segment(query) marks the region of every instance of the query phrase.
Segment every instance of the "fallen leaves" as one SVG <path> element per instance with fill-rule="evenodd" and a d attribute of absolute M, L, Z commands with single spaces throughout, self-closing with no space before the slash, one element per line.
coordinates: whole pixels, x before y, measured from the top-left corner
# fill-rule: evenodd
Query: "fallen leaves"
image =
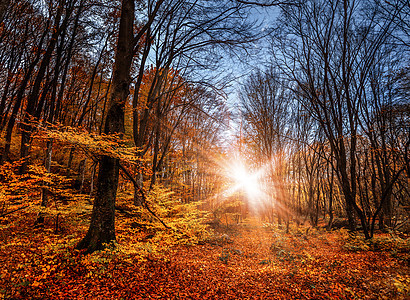
<path fill-rule="evenodd" d="M 153 253 L 144 260 L 139 259 L 137 252 L 121 252 L 122 243 L 131 240 L 124 235 L 131 233 L 125 229 L 119 231 L 120 243 L 116 249 L 102 251 L 86 256 L 72 249 L 81 232 L 71 231 L 69 235 L 55 235 L 52 231 L 33 229 L 29 221 L 33 216 L 27 215 L 1 228 L 3 234 L 9 237 L 6 243 L 1 241 L 0 262 L 4 265 L 0 278 L 0 292 L 3 298 L 25 299 L 30 298 L 63 299 L 199 299 L 404 299 L 409 295 L 409 284 L 408 267 L 387 251 L 348 251 L 343 248 L 339 232 L 314 231 L 303 239 L 296 231 L 286 234 L 279 228 L 265 230 L 261 224 L 253 224 L 250 231 L 248 226 L 238 226 L 226 233 L 231 241 L 227 243 L 215 243 L 207 242 L 202 244 L 174 246 L 161 255 Z"/>

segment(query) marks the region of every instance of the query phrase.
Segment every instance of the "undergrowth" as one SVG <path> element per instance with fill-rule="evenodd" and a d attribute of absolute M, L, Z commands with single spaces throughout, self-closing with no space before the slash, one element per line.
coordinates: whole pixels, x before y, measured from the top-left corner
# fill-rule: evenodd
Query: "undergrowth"
<path fill-rule="evenodd" d="M 185 245 L 195 245 L 207 239 L 212 233 L 211 229 L 207 226 L 205 221 L 209 218 L 209 214 L 199 209 L 200 203 L 196 202 L 192 203 L 184 203 L 169 189 L 156 185 L 147 197 L 146 205 L 152 211 L 150 212 L 143 206 L 137 207 L 131 204 L 131 199 L 123 198 L 121 207 L 127 213 L 119 217 L 117 222 L 118 234 L 118 241 L 117 250 L 126 255 L 132 255 L 143 259 L 154 256 L 159 256 L 170 251 L 174 246 Z"/>
<path fill-rule="evenodd" d="M 400 253 L 410 253 L 410 238 L 404 239 L 397 235 L 392 232 L 388 234 L 374 236 L 373 238 L 369 239 L 365 239 L 364 235 L 357 233 L 352 233 L 345 229 L 339 230 L 343 245 L 343 248 L 350 251 L 384 251 L 389 252 L 393 255 Z"/>

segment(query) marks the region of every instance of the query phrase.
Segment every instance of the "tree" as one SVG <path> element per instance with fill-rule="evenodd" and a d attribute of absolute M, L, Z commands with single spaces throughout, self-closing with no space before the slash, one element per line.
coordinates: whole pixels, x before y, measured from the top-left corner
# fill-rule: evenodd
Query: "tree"
<path fill-rule="evenodd" d="M 175 92 L 175 86 L 166 85 L 168 73 L 173 69 L 189 83 L 206 82 L 208 86 L 212 84 L 204 70 L 209 71 L 221 66 L 220 61 L 222 57 L 220 50 L 236 50 L 252 41 L 257 39 L 260 34 L 252 35 L 252 25 L 246 21 L 249 5 L 240 4 L 233 1 L 218 0 L 206 1 L 179 0 L 177 1 L 168 1 L 158 13 L 158 17 L 147 31 L 141 61 L 134 88 L 133 107 L 133 131 L 134 143 L 139 150 L 138 155 L 142 158 L 148 151 L 155 141 L 153 137 L 153 127 L 158 128 L 158 124 L 150 123 L 152 119 L 159 118 L 155 115 L 166 95 Z M 145 97 L 141 97 L 141 87 L 145 71 L 144 67 L 151 57 L 155 72 L 151 73 L 150 87 L 144 89 L 149 91 Z M 134 200 L 135 205 L 142 204 L 137 191 Z M 141 172 L 137 176 L 137 180 L 142 186 L 143 178 Z"/>
<path fill-rule="evenodd" d="M 329 143 L 334 160 L 334 170 L 344 197 L 346 212 L 352 230 L 356 228 L 356 214 L 359 218 L 366 238 L 371 236 L 369 223 L 363 208 L 358 201 L 358 182 L 359 166 L 357 157 L 358 153 L 358 137 L 361 133 L 361 109 L 366 101 L 365 92 L 372 83 L 370 74 L 381 55 L 383 48 L 394 29 L 394 21 L 400 11 L 400 6 L 396 7 L 390 18 L 381 21 L 377 18 L 379 11 L 378 1 L 373 3 L 366 12 L 362 5 L 353 1 L 319 1 L 314 0 L 301 3 L 297 6 L 285 6 L 282 14 L 281 25 L 274 40 L 274 46 L 281 54 L 276 56 L 279 67 L 295 85 L 293 89 L 299 96 L 304 109 L 315 118 Z"/>
<path fill-rule="evenodd" d="M 129 93 L 129 89 L 131 81 L 131 68 L 134 56 L 138 53 L 141 41 L 153 22 L 164 1 L 160 0 L 149 6 L 147 17 L 144 24 L 138 28 L 137 32 L 134 36 L 135 22 L 135 5 L 134 0 L 122 0 L 121 11 L 113 72 L 111 92 L 108 104 L 107 114 L 105 118 L 104 133 L 110 135 L 118 135 L 120 139 L 124 132 L 124 112 L 125 106 Z M 81 240 L 77 246 L 78 249 L 86 249 L 87 253 L 104 248 L 106 244 L 111 243 L 115 241 L 115 203 L 119 176 L 120 160 L 109 155 L 102 155 L 99 161 L 99 166 L 96 196 L 94 202 L 90 225 L 86 236 Z"/>
<path fill-rule="evenodd" d="M 268 179 L 267 186 L 267 190 L 271 203 L 266 203 L 266 207 L 273 207 L 277 212 L 279 225 L 288 214 L 288 209 L 286 191 L 286 150 L 289 141 L 287 137 L 290 136 L 289 116 L 291 115 L 291 106 L 288 98 L 289 94 L 285 87 L 285 83 L 280 81 L 280 75 L 277 70 L 270 68 L 264 72 L 258 71 L 250 76 L 243 89 L 241 96 L 243 123 L 244 132 L 251 140 L 251 147 L 253 155 L 256 159 L 261 168 L 265 170 L 265 175 Z"/>
<path fill-rule="evenodd" d="M 129 94 L 130 74 L 130 70 L 134 55 L 134 21 L 135 5 L 134 0 L 123 0 L 122 4 L 118 38 L 113 72 L 112 87 L 104 129 L 104 134 L 120 134 L 124 133 L 124 113 L 125 103 Z M 90 225 L 89 229 L 85 237 L 81 240 L 77 246 L 78 249 L 85 249 L 89 253 L 104 248 L 104 244 L 112 243 L 115 239 L 115 202 L 117 190 L 119 174 L 120 162 L 118 158 L 114 158 L 107 155 L 104 155 L 100 158 L 96 196 L 94 202 Z"/>

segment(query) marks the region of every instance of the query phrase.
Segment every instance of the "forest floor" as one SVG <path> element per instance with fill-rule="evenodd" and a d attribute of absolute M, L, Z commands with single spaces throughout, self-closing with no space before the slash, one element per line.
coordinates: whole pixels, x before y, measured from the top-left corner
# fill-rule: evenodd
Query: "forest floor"
<path fill-rule="evenodd" d="M 387 235 L 383 236 L 370 248 L 358 239 L 349 239 L 346 231 L 327 231 L 307 227 L 291 228 L 290 233 L 285 233 L 285 229 L 253 222 L 223 228 L 202 243 L 191 245 L 177 245 L 156 254 L 155 245 L 150 244 L 149 237 L 142 238 L 148 254 L 143 256 L 131 252 L 127 253 L 111 250 L 85 255 L 72 248 L 86 230 L 86 222 L 73 226 L 67 224 L 56 234 L 52 219 L 41 228 L 34 228 L 35 214 L 23 213 L 0 218 L 0 299 L 410 299 L 409 252 L 392 246 L 392 241 L 398 239 L 409 245 L 409 237 L 402 239 Z M 126 235 L 130 235 L 118 225 L 117 236 L 119 244 L 126 243 Z"/>

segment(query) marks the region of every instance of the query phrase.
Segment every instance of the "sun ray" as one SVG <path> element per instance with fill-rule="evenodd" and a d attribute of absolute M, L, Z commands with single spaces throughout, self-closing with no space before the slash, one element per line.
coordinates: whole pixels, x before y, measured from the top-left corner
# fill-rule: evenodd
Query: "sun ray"
<path fill-rule="evenodd" d="M 243 163 L 240 162 L 233 165 L 228 171 L 230 176 L 235 182 L 238 189 L 243 189 L 246 193 L 248 197 L 254 199 L 260 196 L 261 192 L 260 185 L 258 180 L 260 175 L 259 172 L 253 173 L 247 169 Z"/>

